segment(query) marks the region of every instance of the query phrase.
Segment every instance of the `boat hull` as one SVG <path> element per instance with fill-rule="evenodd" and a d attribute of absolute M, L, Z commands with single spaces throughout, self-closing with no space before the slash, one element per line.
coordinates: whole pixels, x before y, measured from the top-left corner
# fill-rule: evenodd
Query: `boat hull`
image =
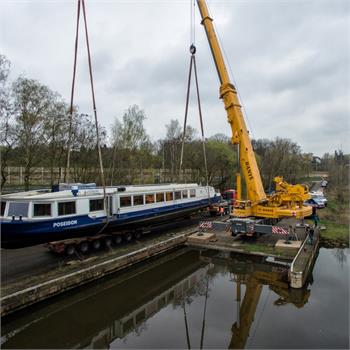
<path fill-rule="evenodd" d="M 59 240 L 77 237 L 90 236 L 97 234 L 103 229 L 103 233 L 111 233 L 109 232 L 121 233 L 149 227 L 153 225 L 164 223 L 174 219 L 184 217 L 204 208 L 208 207 L 208 199 L 205 199 L 191 203 L 181 204 L 159 208 L 154 208 L 109 216 L 107 226 L 106 223 L 107 219 L 105 216 L 97 218 L 93 218 L 88 215 L 83 215 L 60 219 L 24 221 L 20 220 L 1 220 L 1 247 L 7 249 L 24 247 Z M 217 199 L 210 199 L 211 203 Z"/>

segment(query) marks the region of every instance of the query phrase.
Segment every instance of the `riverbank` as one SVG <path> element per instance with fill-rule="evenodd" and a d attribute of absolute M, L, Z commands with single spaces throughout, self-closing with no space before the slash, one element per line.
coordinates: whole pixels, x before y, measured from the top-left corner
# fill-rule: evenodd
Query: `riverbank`
<path fill-rule="evenodd" d="M 349 224 L 339 224 L 330 220 L 321 219 L 321 225 L 327 229 L 321 231 L 321 235 L 320 240 L 321 246 L 327 248 L 345 248 L 349 247 Z"/>
<path fill-rule="evenodd" d="M 318 215 L 320 219 L 320 225 L 325 227 L 325 229 L 321 231 L 321 238 L 320 242 L 322 247 L 331 248 L 344 248 L 349 247 L 349 234 L 350 228 L 349 224 L 350 220 L 349 203 L 339 203 L 332 192 L 326 194 L 328 201 L 328 206 L 324 209 L 318 210 Z"/>

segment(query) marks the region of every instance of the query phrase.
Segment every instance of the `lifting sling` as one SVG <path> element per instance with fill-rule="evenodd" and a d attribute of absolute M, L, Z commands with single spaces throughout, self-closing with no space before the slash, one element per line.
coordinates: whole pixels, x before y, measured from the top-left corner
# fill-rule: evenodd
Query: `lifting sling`
<path fill-rule="evenodd" d="M 99 232 L 100 233 L 105 229 L 108 224 L 109 218 L 109 203 L 107 203 L 106 188 L 104 172 L 101 149 L 100 144 L 100 137 L 98 121 L 93 79 L 91 58 L 88 34 L 86 13 L 85 4 L 84 0 L 78 0 L 77 11 L 76 33 L 75 44 L 74 62 L 73 69 L 73 75 L 71 93 L 71 97 L 69 115 L 70 115 L 69 122 L 69 134 L 67 156 L 67 161 L 65 175 L 65 181 L 69 182 L 70 163 L 70 159 L 72 136 L 72 129 L 73 109 L 76 67 L 79 33 L 80 9 L 82 7 L 84 21 L 84 25 L 86 44 L 88 57 L 89 73 L 92 97 L 93 108 L 95 125 L 96 133 L 96 142 L 97 146 L 100 169 L 101 181 L 103 189 L 103 195 L 104 209 L 106 213 L 106 223 Z"/>

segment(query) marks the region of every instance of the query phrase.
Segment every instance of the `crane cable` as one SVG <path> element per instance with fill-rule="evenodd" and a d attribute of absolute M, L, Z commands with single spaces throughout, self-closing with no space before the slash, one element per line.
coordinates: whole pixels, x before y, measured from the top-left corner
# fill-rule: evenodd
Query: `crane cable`
<path fill-rule="evenodd" d="M 190 24 L 191 28 L 190 32 L 191 42 L 190 49 L 191 56 L 190 61 L 190 65 L 188 77 L 187 89 L 185 109 L 184 125 L 183 130 L 181 150 L 180 160 L 179 175 L 180 177 L 182 169 L 183 161 L 184 146 L 186 134 L 189 99 L 191 82 L 192 72 L 192 67 L 193 65 L 195 78 L 197 99 L 198 108 L 200 121 L 202 142 L 203 152 L 205 171 L 206 184 L 208 195 L 208 200 L 210 200 L 208 173 L 207 160 L 206 153 L 205 140 L 203 120 L 202 113 L 200 97 L 199 88 L 197 69 L 195 55 L 196 51 L 195 40 L 195 0 L 191 1 L 191 22 Z"/>
<path fill-rule="evenodd" d="M 78 34 L 79 30 L 80 12 L 80 7 L 81 5 L 80 0 L 78 0 L 77 9 L 77 20 L 76 27 L 75 46 L 74 55 L 73 74 L 71 92 L 70 106 L 69 113 L 69 134 L 68 141 L 67 158 L 65 171 L 64 178 L 64 182 L 69 182 L 70 168 L 70 155 L 71 151 L 72 133 L 72 124 L 73 112 L 74 90 L 75 86 L 76 68 L 77 57 L 78 45 L 79 36 Z"/>
<path fill-rule="evenodd" d="M 89 73 L 93 106 L 96 134 L 96 140 L 98 152 L 101 179 L 103 190 L 103 197 L 104 209 L 106 213 L 106 220 L 105 224 L 98 233 L 100 234 L 106 227 L 109 221 L 109 204 L 107 203 L 106 186 L 104 172 L 101 149 L 100 144 L 100 137 L 97 114 L 96 102 L 95 98 L 93 78 L 91 58 L 89 42 L 88 33 L 86 12 L 84 0 L 78 0 L 77 21 L 74 63 L 73 74 L 72 91 L 71 95 L 70 118 L 69 143 L 68 147 L 67 164 L 68 175 L 69 173 L 69 158 L 71 146 L 72 130 L 72 124 L 73 104 L 74 92 L 76 69 L 76 63 L 78 47 L 78 39 L 80 12 L 80 6 L 82 5 L 84 24 L 86 43 L 88 57 Z"/>
<path fill-rule="evenodd" d="M 96 134 L 96 142 L 98 154 L 98 158 L 100 165 L 100 169 L 101 179 L 103 191 L 103 199 L 104 209 L 106 213 L 106 222 L 105 224 L 98 233 L 100 233 L 106 228 L 108 224 L 109 210 L 110 210 L 109 205 L 107 202 L 106 185 L 105 176 L 103 168 L 102 156 L 101 149 L 100 138 L 100 134 L 98 124 L 96 104 L 95 96 L 94 81 L 92 73 L 91 55 L 90 52 L 89 38 L 87 26 L 87 20 L 86 15 L 85 4 L 84 0 L 81 0 L 83 7 L 84 23 L 85 31 L 86 47 L 88 55 L 89 69 L 90 80 L 91 88 L 92 104 L 94 111 L 95 122 Z"/>
<path fill-rule="evenodd" d="M 182 142 L 180 159 L 180 163 L 179 174 L 181 174 L 183 162 L 184 145 L 185 141 L 188 111 L 189 100 L 190 90 L 192 71 L 192 65 L 194 70 L 196 89 L 198 109 L 200 121 L 202 141 L 204 160 L 205 170 L 206 182 L 206 186 L 208 186 L 208 173 L 206 153 L 205 140 L 203 120 L 202 113 L 200 97 L 197 71 L 195 55 L 196 49 L 195 44 L 191 44 L 190 49 L 191 55 L 189 72 L 188 79 L 186 99 L 185 110 L 184 125 L 183 129 Z"/>
<path fill-rule="evenodd" d="M 191 0 L 190 3 L 190 39 L 190 43 L 195 44 L 195 4 L 196 0 Z"/>

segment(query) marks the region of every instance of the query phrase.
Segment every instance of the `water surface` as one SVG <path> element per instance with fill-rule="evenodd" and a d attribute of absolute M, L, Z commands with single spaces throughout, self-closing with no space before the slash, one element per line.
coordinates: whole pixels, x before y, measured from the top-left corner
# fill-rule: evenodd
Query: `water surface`
<path fill-rule="evenodd" d="M 286 269 L 283 265 L 267 262 L 260 258 L 244 257 L 240 255 L 182 249 L 129 270 L 57 297 L 2 319 L 2 348 L 349 348 L 349 277 L 348 250 L 332 249 L 321 249 L 308 284 L 304 289 L 298 290 L 289 289 L 286 280 Z"/>

